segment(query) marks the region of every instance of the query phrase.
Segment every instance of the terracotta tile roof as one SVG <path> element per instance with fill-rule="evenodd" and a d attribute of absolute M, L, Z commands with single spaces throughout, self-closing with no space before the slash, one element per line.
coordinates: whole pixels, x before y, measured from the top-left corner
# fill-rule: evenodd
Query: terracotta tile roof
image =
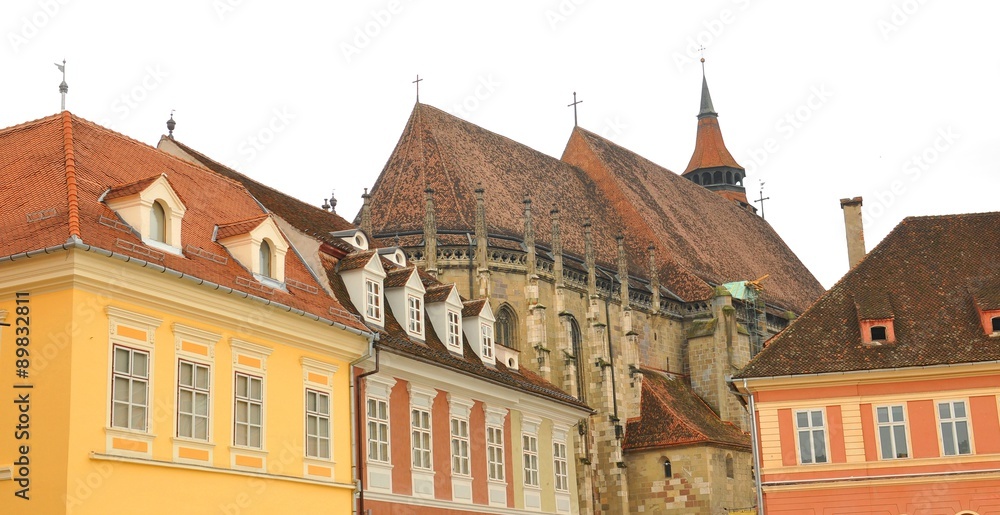
<path fill-rule="evenodd" d="M 707 115 L 701 117 L 698 121 L 696 143 L 692 156 L 685 170 L 684 175 L 697 169 L 720 167 L 744 168 L 735 161 L 725 145 L 717 116 Z"/>
<path fill-rule="evenodd" d="M 204 255 L 227 256 L 227 250 L 211 238 L 217 223 L 259 217 L 265 214 L 242 185 L 68 113 L 64 113 L 0 130 L 0 202 L 4 207 L 0 212 L 0 256 L 8 256 L 61 244 L 73 233 L 93 247 L 148 261 L 199 279 L 270 300 L 361 330 L 366 328 L 351 317 L 339 318 L 331 314 L 331 309 L 341 309 L 337 300 L 325 294 L 291 288 L 286 291 L 263 287 L 234 259 L 205 259 Z M 132 185 L 163 173 L 167 174 L 172 187 L 184 199 L 187 208 L 182 225 L 182 250 L 199 249 L 197 254 L 180 256 L 147 247 L 135 232 L 121 222 L 117 214 L 97 199 L 110 188 Z M 319 286 L 304 264 L 290 252 L 286 258 L 286 279 L 302 284 Z"/>
<path fill-rule="evenodd" d="M 551 234 L 551 222 L 546 210 L 558 206 L 561 212 L 560 232 L 565 254 L 582 259 L 584 252 L 584 220 L 592 221 L 595 255 L 599 265 L 617 271 L 616 235 L 624 233 L 630 274 L 639 277 L 649 277 L 648 245 L 655 244 L 661 285 L 684 300 L 704 300 L 713 294 L 709 284 L 754 279 L 770 272 L 775 292 L 768 292 L 768 301 L 801 313 L 823 289 L 767 223 L 717 195 L 587 131 L 575 129 L 561 161 L 424 104 L 416 105 L 396 147 L 370 193 L 373 233 L 389 240 L 397 233 L 416 232 L 400 237 L 400 245 L 417 245 L 422 239 L 425 185 L 435 189 L 436 224 L 439 231 L 438 245 L 469 245 L 466 234 L 439 234 L 449 230 L 475 232 L 475 187 L 485 185 L 486 219 L 490 236 L 523 237 L 523 194 L 530 193 L 537 214 L 533 219 L 536 243 L 547 247 Z M 490 245 L 520 249 L 519 243 L 491 237 Z"/>
<path fill-rule="evenodd" d="M 475 317 L 480 315 L 487 302 L 487 299 L 478 299 L 474 300 L 465 300 L 462 312 L 462 317 Z"/>
<path fill-rule="evenodd" d="M 876 319 L 887 319 L 892 318 L 894 313 L 890 299 L 888 294 L 876 294 L 859 295 L 855 302 L 859 319 L 871 320 Z"/>
<path fill-rule="evenodd" d="M 103 198 L 104 201 L 112 200 L 118 198 L 126 197 L 140 193 L 144 190 L 151 184 L 161 177 L 161 175 L 155 175 L 126 185 L 117 186 L 110 188 Z"/>
<path fill-rule="evenodd" d="M 641 416 L 627 420 L 623 448 L 625 452 L 694 444 L 712 444 L 742 448 L 750 448 L 750 437 L 731 423 L 722 421 L 714 411 L 697 396 L 681 377 L 644 368 L 641 397 Z"/>
<path fill-rule="evenodd" d="M 893 368 L 1000 360 L 1000 339 L 987 337 L 980 322 L 970 284 L 996 284 L 1000 275 L 1000 212 L 990 213 L 906 218 L 876 247 L 808 310 L 768 344 L 736 377 L 746 378 Z M 878 304 L 883 297 L 891 303 L 894 319 L 895 343 L 876 346 L 862 344 L 857 305 Z"/>
<path fill-rule="evenodd" d="M 1000 277 L 995 276 L 987 278 L 978 278 L 970 280 L 969 290 L 981 310 L 1000 310 Z"/>
<path fill-rule="evenodd" d="M 404 287 L 414 271 L 414 267 L 409 267 L 407 268 L 398 268 L 387 271 L 387 276 L 384 281 L 384 289 Z"/>
<path fill-rule="evenodd" d="M 447 300 L 455 286 L 454 284 L 440 284 L 429 286 L 425 282 L 425 304 L 429 304 L 443 302 Z"/>
<path fill-rule="evenodd" d="M 540 377 L 524 369 L 513 371 L 499 363 L 494 367 L 486 366 L 472 349 L 467 339 L 463 338 L 463 356 L 459 357 L 452 353 L 430 328 L 432 324 L 425 312 L 425 340 L 421 342 L 410 338 L 395 318 L 390 306 L 385 305 L 385 326 L 381 328 L 374 326 L 370 329 L 380 334 L 375 344 L 379 349 L 391 352 L 470 375 L 501 386 L 519 390 L 579 408 L 584 411 L 590 411 L 586 405 Z M 350 300 L 349 293 L 339 274 L 335 272 L 337 268 L 337 260 L 324 254 L 322 260 L 332 290 L 345 308 L 358 317 L 357 309 Z M 486 300 L 472 301 L 482 307 Z M 434 289 L 440 286 L 452 286 L 439 283 L 430 287 Z"/>
<path fill-rule="evenodd" d="M 301 231 L 347 252 L 353 251 L 354 247 L 339 238 L 330 237 L 329 233 L 337 231 L 356 229 L 355 225 L 336 214 L 306 203 L 279 191 L 262 184 L 212 159 L 184 144 L 174 139 L 163 136 L 160 145 L 167 149 L 163 144 L 165 140 L 181 149 L 193 162 L 240 183 L 268 210 L 274 213 Z"/>
<path fill-rule="evenodd" d="M 265 214 L 248 219 L 234 222 L 219 224 L 216 234 L 216 240 L 221 240 L 233 236 L 248 233 L 257 227 L 270 217 Z"/>
<path fill-rule="evenodd" d="M 376 252 L 375 250 L 370 250 L 366 251 L 361 251 L 352 253 L 339 261 L 339 269 L 341 272 L 345 271 L 352 270 L 366 266 Z"/>

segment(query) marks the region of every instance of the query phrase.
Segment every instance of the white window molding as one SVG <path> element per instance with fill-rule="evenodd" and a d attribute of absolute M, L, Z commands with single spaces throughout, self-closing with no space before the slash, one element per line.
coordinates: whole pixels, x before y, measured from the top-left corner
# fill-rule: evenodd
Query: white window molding
<path fill-rule="evenodd" d="M 800 464 L 815 464 L 830 463 L 829 446 L 829 436 L 826 417 L 825 408 L 815 408 L 817 409 L 796 410 L 793 415 L 796 428 L 796 441 L 798 445 L 798 458 Z"/>
<path fill-rule="evenodd" d="M 225 235 L 217 240 L 219 244 L 223 245 L 236 260 L 244 267 L 251 272 L 256 279 L 273 287 L 283 288 L 285 277 L 285 257 L 290 247 L 276 223 L 271 216 L 267 215 L 249 222 L 240 222 L 217 226 L 216 233 Z M 266 241 L 271 250 L 271 268 L 269 276 L 262 273 L 261 262 L 261 243 Z"/>
<path fill-rule="evenodd" d="M 941 447 L 941 456 L 971 455 L 974 451 L 972 438 L 973 434 L 967 400 L 963 399 L 936 401 L 936 416 L 938 424 Z"/>
<path fill-rule="evenodd" d="M 888 405 L 874 407 L 876 427 L 880 459 L 885 460 L 909 458 L 910 454 L 908 442 L 908 431 L 906 421 L 906 404 Z"/>
<path fill-rule="evenodd" d="M 182 240 L 181 235 L 182 220 L 187 209 L 168 181 L 166 174 L 161 174 L 140 191 L 132 193 L 124 192 L 129 185 L 112 189 L 101 196 L 107 206 L 114 211 L 127 223 L 140 234 L 142 240 L 146 245 L 181 256 Z M 153 203 L 157 203 L 163 208 L 164 214 L 163 241 L 154 240 L 151 229 Z M 118 191 L 122 191 L 123 195 L 118 195 Z"/>
<path fill-rule="evenodd" d="M 230 338 L 230 345 L 232 353 L 232 364 L 234 369 L 246 371 L 266 372 L 267 368 L 267 359 L 273 351 L 271 348 L 257 344 L 234 338 Z"/>
<path fill-rule="evenodd" d="M 154 338 L 156 329 L 161 325 L 162 319 L 129 311 L 113 306 L 107 306 L 109 334 L 108 344 L 105 430 L 106 440 L 106 453 L 114 455 L 143 458 L 152 458 L 152 444 L 155 438 L 153 420 L 149 413 L 153 410 L 154 375 L 156 354 L 154 350 Z"/>

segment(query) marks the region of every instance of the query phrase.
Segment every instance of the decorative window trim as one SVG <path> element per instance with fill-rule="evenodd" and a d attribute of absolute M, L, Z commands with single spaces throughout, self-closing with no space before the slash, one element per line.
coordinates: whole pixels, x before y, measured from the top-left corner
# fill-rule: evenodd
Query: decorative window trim
<path fill-rule="evenodd" d="M 175 361 L 175 387 L 174 391 L 175 397 L 174 422 L 174 438 L 192 442 L 213 443 L 212 423 L 214 422 L 213 412 L 214 392 L 214 372 L 212 363 L 203 359 L 193 359 L 186 356 L 176 356 Z M 193 436 L 196 423 L 194 419 L 199 415 L 193 412 L 197 403 L 192 402 L 192 425 L 191 430 L 192 436 L 181 435 L 181 405 L 180 398 L 182 389 L 192 391 L 195 399 L 200 392 L 207 396 L 205 438 Z M 192 364 L 192 385 L 182 385 L 180 374 L 182 363 Z M 199 388 L 196 382 L 198 367 L 207 369 L 208 378 L 206 389 Z"/>
<path fill-rule="evenodd" d="M 873 419 L 875 423 L 876 435 L 876 440 L 879 451 L 878 455 L 880 460 L 892 460 L 905 459 L 910 457 L 910 444 L 909 429 L 907 411 L 907 405 L 904 401 L 904 403 L 873 406 Z M 905 452 L 900 456 L 895 430 L 897 426 L 902 426 L 903 430 L 903 443 Z M 893 456 L 885 457 L 886 448 L 883 446 L 882 435 L 883 429 L 887 429 L 891 446 L 890 453 Z M 902 420 L 893 420 L 894 416 L 893 411 L 896 407 L 900 408 Z M 887 420 L 883 423 L 879 418 L 879 410 L 886 409 L 886 416 Z"/>
<path fill-rule="evenodd" d="M 318 461 L 326 463 L 333 462 L 333 433 L 332 429 L 333 415 L 333 399 L 330 391 L 306 386 L 304 390 L 304 424 L 305 442 L 303 453 L 305 459 Z M 310 412 L 309 401 L 310 394 L 314 394 L 319 402 L 321 397 L 326 397 L 326 414 L 321 410 L 317 401 L 317 408 Z M 324 437 L 318 430 L 323 419 L 326 423 L 327 435 L 325 436 L 327 456 L 323 456 L 322 447 Z M 317 418 L 317 434 L 311 436 L 309 428 L 310 417 Z M 310 440 L 315 438 L 317 442 L 317 450 L 316 455 L 310 454 L 309 447 Z"/>
<path fill-rule="evenodd" d="M 382 324 L 384 319 L 384 308 L 385 298 L 384 285 L 382 281 L 375 278 L 365 277 L 363 282 L 364 286 L 363 296 L 364 306 L 363 314 L 366 319 Z"/>
<path fill-rule="evenodd" d="M 217 240 L 219 244 L 223 245 L 236 260 L 253 275 L 255 279 L 271 287 L 278 288 L 283 288 L 285 279 L 285 258 L 290 247 L 279 228 L 271 216 L 264 215 L 256 226 L 243 232 L 232 234 Z M 260 253 L 262 241 L 267 241 L 271 250 L 271 276 L 266 276 L 261 273 Z M 221 230 L 235 225 L 230 224 L 216 227 L 217 233 Z M 242 226 L 238 230 L 242 231 L 248 226 Z"/>
<path fill-rule="evenodd" d="M 303 380 L 310 388 L 321 388 L 329 390 L 332 395 L 332 390 L 334 377 L 339 369 L 338 365 L 327 363 L 306 357 L 301 357 L 300 362 L 303 373 Z"/>
<path fill-rule="evenodd" d="M 161 174 L 141 191 L 125 196 L 105 200 L 106 205 L 115 212 L 137 232 L 145 245 L 177 255 L 182 255 L 182 220 L 187 209 L 171 186 L 165 174 Z M 155 202 L 159 202 L 164 211 L 164 242 L 151 239 L 151 217 L 152 207 Z M 115 190 L 111 189 L 102 196 L 102 200 L 109 193 L 114 194 Z"/>
<path fill-rule="evenodd" d="M 481 338 L 481 356 L 484 362 L 495 363 L 495 352 L 493 336 L 493 327 L 491 323 L 484 322 L 480 324 Z"/>
<path fill-rule="evenodd" d="M 935 418 L 937 423 L 938 435 L 938 439 L 940 446 L 940 456 L 965 456 L 975 454 L 974 435 L 971 417 L 970 406 L 968 399 L 950 399 L 935 401 Z M 950 422 L 952 429 L 953 443 L 955 447 L 955 452 L 949 454 L 945 445 L 944 424 Z M 963 422 L 965 425 L 965 431 L 968 438 L 968 452 L 961 452 L 960 442 L 957 430 L 958 424 Z M 941 414 L 941 406 L 946 404 L 949 405 L 949 411 L 951 415 L 948 419 L 943 420 Z M 956 416 L 954 406 L 959 403 L 963 406 L 964 416 L 960 417 Z"/>
<path fill-rule="evenodd" d="M 232 365 L 235 370 L 262 373 L 267 371 L 267 359 L 273 351 L 271 348 L 261 345 L 234 338 L 230 338 L 230 345 L 232 352 Z"/>
<path fill-rule="evenodd" d="M 412 294 L 407 294 L 406 301 L 406 306 L 407 332 L 418 337 L 423 337 L 424 331 L 424 316 L 423 297 Z"/>
<path fill-rule="evenodd" d="M 531 489 L 541 489 L 539 474 L 539 453 L 538 436 L 537 432 L 522 432 L 522 454 L 523 484 L 524 488 Z"/>
<path fill-rule="evenodd" d="M 214 363 L 215 351 L 215 346 L 217 342 L 221 340 L 221 335 L 219 334 L 175 323 L 171 325 L 171 329 L 175 337 L 175 351 L 176 355 L 191 359 L 205 361 L 210 364 Z"/>
<path fill-rule="evenodd" d="M 152 443 L 156 436 L 153 420 L 150 414 L 153 397 L 150 392 L 155 391 L 155 374 L 156 356 L 154 341 L 155 330 L 162 324 L 162 319 L 129 311 L 110 305 L 104 309 L 108 317 L 107 376 L 106 381 L 105 422 L 106 450 L 107 454 L 143 458 L 152 458 Z M 126 349 L 147 353 L 146 396 L 146 421 L 144 430 L 138 430 L 113 426 L 114 366 L 115 348 L 119 346 Z"/>
<path fill-rule="evenodd" d="M 461 352 L 462 345 L 461 312 L 457 310 L 447 309 L 447 339 L 446 344 L 452 351 Z"/>
<path fill-rule="evenodd" d="M 243 450 L 266 451 L 267 409 L 267 387 L 266 376 L 259 370 L 246 370 L 242 368 L 234 368 L 233 372 L 232 415 L 232 434 L 231 443 L 232 447 Z M 250 444 L 249 429 L 252 425 L 249 419 L 249 406 L 256 403 L 260 403 L 260 419 L 259 430 L 260 446 L 254 446 Z M 247 443 L 244 444 L 237 442 L 237 426 L 238 422 L 237 409 L 238 404 L 242 400 L 248 404 L 247 428 Z M 237 385 L 240 376 L 248 377 L 248 394 L 243 400 L 239 397 Z M 260 399 L 253 399 L 249 394 L 254 379 L 260 380 Z"/>

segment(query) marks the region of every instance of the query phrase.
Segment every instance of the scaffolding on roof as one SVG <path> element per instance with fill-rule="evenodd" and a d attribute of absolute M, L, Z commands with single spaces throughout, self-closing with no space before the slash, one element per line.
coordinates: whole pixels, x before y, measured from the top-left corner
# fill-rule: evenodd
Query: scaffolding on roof
<path fill-rule="evenodd" d="M 752 358 L 763 349 L 764 342 L 767 338 L 766 315 L 766 306 L 762 282 L 770 276 L 767 274 L 755 280 L 727 283 L 723 285 L 735 298 L 740 300 L 742 305 L 741 316 L 749 335 L 750 345 L 750 357 Z"/>

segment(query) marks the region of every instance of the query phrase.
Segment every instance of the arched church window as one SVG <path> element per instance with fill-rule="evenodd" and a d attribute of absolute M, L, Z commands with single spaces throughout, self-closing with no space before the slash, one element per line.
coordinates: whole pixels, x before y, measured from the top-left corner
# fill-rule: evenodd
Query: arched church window
<path fill-rule="evenodd" d="M 517 330 L 516 315 L 510 305 L 504 304 L 498 310 L 495 317 L 495 342 L 512 349 L 519 350 L 516 339 L 517 337 Z"/>
<path fill-rule="evenodd" d="M 664 477 L 668 479 L 672 478 L 672 468 L 670 460 L 664 456 L 663 461 L 663 465 Z"/>
<path fill-rule="evenodd" d="M 742 185 L 742 182 L 743 178 L 741 174 L 737 172 L 735 175 L 735 181 L 737 184 Z"/>
<path fill-rule="evenodd" d="M 692 174 L 692 181 L 696 184 L 700 184 L 700 178 L 699 174 Z"/>
<path fill-rule="evenodd" d="M 581 400 L 585 400 L 584 370 L 584 360 L 582 354 L 582 336 L 579 325 L 574 317 L 570 316 L 568 319 L 569 329 L 573 355 L 575 356 L 576 362 L 576 366 L 577 398 Z"/>
<path fill-rule="evenodd" d="M 729 478 L 734 478 L 734 462 L 733 458 L 731 454 L 727 454 L 725 459 L 725 463 L 726 477 Z"/>
<path fill-rule="evenodd" d="M 711 184 L 711 175 L 708 171 L 703 174 L 703 179 L 702 183 L 703 185 L 707 185 Z"/>
<path fill-rule="evenodd" d="M 726 174 L 726 183 L 729 184 L 733 184 L 733 176 L 731 171 L 727 171 Z"/>
<path fill-rule="evenodd" d="M 718 184 L 723 182 L 723 178 L 722 173 L 721 171 L 715 171 L 713 177 L 713 182 L 717 184 Z"/>

